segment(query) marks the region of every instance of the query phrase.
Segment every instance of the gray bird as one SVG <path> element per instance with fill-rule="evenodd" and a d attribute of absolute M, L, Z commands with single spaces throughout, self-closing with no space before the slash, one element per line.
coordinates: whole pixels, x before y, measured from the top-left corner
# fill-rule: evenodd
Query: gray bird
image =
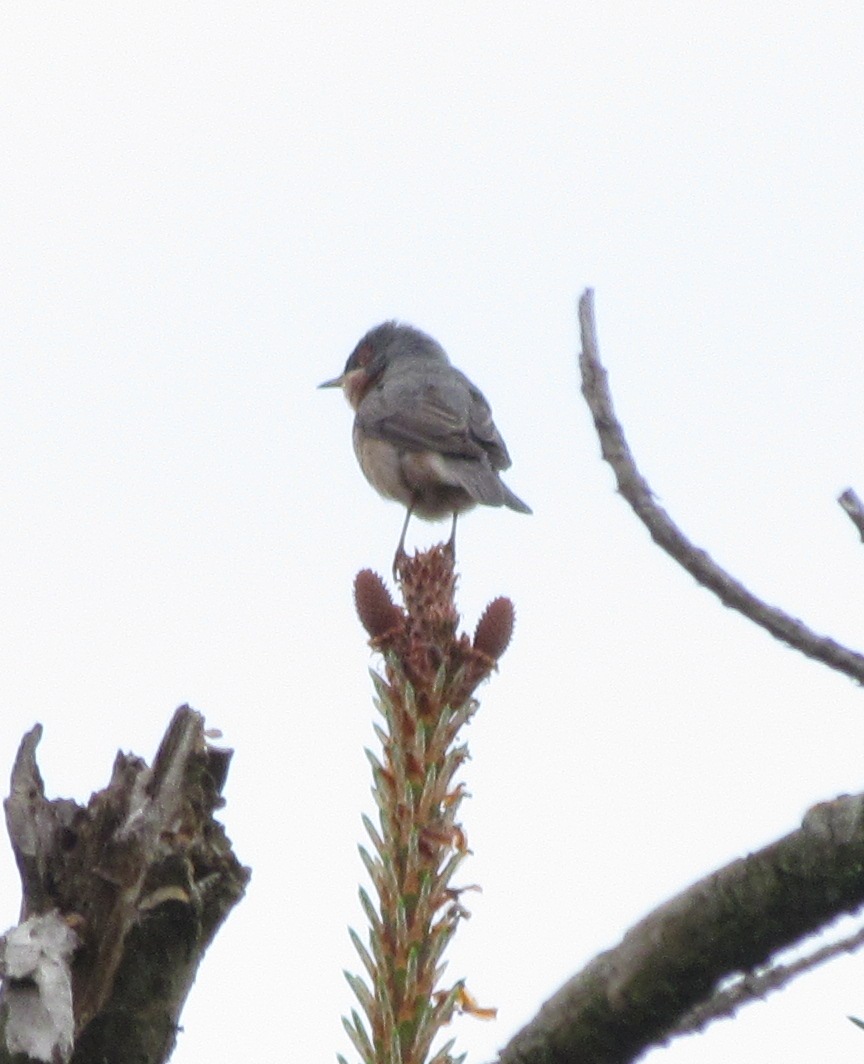
<path fill-rule="evenodd" d="M 412 513 L 431 521 L 453 514 L 450 548 L 454 549 L 457 516 L 479 504 L 505 506 L 525 514 L 533 511 L 501 481 L 498 473 L 512 465 L 507 448 L 492 419 L 491 410 L 481 391 L 461 372 L 452 366 L 443 348 L 434 339 L 409 325 L 388 321 L 370 330 L 354 348 L 341 375 L 321 384 L 321 388 L 340 387 L 356 414 L 353 429 L 354 450 L 365 477 L 382 496 L 405 504 L 407 512 L 394 562 L 394 574 L 404 554 L 405 535 Z"/>

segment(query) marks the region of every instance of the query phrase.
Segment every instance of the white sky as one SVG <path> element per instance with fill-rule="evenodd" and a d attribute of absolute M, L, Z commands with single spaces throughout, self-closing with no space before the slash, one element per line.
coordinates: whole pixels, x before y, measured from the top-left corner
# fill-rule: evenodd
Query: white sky
<path fill-rule="evenodd" d="M 861 649 L 864 550 L 833 498 L 850 483 L 864 494 L 864 237 L 862 75 L 864 9 L 850 3 L 368 3 L 28 3 L 0 9 L 1 454 L 3 631 L 0 640 L 0 771 L 7 772 L 22 732 L 39 719 L 47 729 L 39 756 L 50 794 L 84 799 L 107 780 L 117 747 L 151 757 L 175 705 L 189 700 L 236 750 L 223 818 L 253 884 L 207 957 L 185 1013 L 176 1063 L 351 1057 L 339 1019 L 354 1003 L 340 970 L 358 968 L 345 925 L 363 929 L 358 905 L 360 810 L 372 811 L 364 746 L 373 743 L 369 652 L 352 608 L 351 579 L 365 565 L 387 573 L 403 514 L 369 489 L 352 458 L 348 406 L 314 385 L 337 372 L 366 328 L 394 315 L 430 331 L 486 392 L 515 461 L 507 482 L 534 507 L 534 517 L 485 510 L 460 524 L 460 606 L 471 629 L 488 599 L 509 593 L 519 611 L 515 638 L 471 728 L 464 822 L 474 854 L 460 880 L 484 886 L 452 951 L 449 973 L 500 1014 L 495 1025 L 460 1018 L 453 1033 L 474 1064 L 485 1062 L 562 982 L 651 908 L 704 873 L 794 828 L 810 804 L 864 786 L 864 700 L 852 683 L 798 657 L 720 606 L 659 552 L 614 492 L 577 387 L 575 301 L 585 284 L 595 286 L 601 345 L 621 417 L 644 473 L 680 525 L 760 595 Z M 856 1062 L 864 1057 L 864 1034 L 844 1018 L 864 1014 L 864 955 L 801 981 L 793 990 L 661 1055 L 674 1064 Z M 0 864 L 1 924 L 17 919 L 18 879 L 10 854 Z M 416 542 L 433 543 L 448 527 L 415 525 Z"/>

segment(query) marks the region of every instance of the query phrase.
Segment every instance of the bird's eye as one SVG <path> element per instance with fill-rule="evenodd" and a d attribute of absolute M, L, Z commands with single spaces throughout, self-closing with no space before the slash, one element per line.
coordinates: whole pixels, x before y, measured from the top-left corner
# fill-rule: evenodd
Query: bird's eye
<path fill-rule="evenodd" d="M 372 348 L 367 344 L 365 344 L 357 350 L 355 357 L 355 362 L 357 367 L 364 368 L 368 366 L 373 356 Z"/>

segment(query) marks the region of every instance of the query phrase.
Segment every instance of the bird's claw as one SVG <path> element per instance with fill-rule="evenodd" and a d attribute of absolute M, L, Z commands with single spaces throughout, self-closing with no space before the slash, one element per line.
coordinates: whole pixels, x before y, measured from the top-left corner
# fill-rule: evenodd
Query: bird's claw
<path fill-rule="evenodd" d="M 400 543 L 393 560 L 392 573 L 395 581 L 400 583 L 400 574 L 403 564 L 407 561 L 409 556 Z"/>

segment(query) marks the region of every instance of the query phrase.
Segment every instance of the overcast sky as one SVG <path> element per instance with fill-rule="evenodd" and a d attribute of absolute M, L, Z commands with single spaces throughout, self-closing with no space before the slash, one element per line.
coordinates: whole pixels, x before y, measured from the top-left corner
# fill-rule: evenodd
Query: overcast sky
<path fill-rule="evenodd" d="M 364 932 L 358 903 L 360 811 L 372 811 L 364 746 L 373 744 L 369 647 L 352 609 L 352 577 L 363 566 L 388 573 L 403 511 L 377 497 L 357 469 L 350 443 L 351 412 L 336 392 L 316 392 L 372 324 L 396 316 L 431 332 L 486 393 L 514 460 L 507 482 L 535 513 L 479 511 L 460 523 L 459 604 L 470 629 L 489 599 L 507 593 L 517 605 L 517 632 L 470 728 L 463 821 L 473 853 L 461 876 L 484 887 L 451 951 L 448 979 L 464 978 L 480 1004 L 499 1007 L 495 1024 L 460 1018 L 452 1031 L 473 1064 L 488 1060 L 565 979 L 650 909 L 707 872 L 795 828 L 812 803 L 864 788 L 864 699 L 850 681 L 796 655 L 721 606 L 661 554 L 614 491 L 577 386 L 575 301 L 586 284 L 595 287 L 600 345 L 630 444 L 662 503 L 694 539 L 764 598 L 860 650 L 864 643 L 864 550 L 834 497 L 849 484 L 864 493 L 864 117 L 861 106 L 864 9 L 851 3 L 307 3 L 28 3 L 0 8 L 0 231 L 2 594 L 0 771 L 9 769 L 21 734 L 39 719 L 46 727 L 39 758 L 49 793 L 84 800 L 107 781 L 117 747 L 151 758 L 175 705 L 190 701 L 236 750 L 222 817 L 253 883 L 206 958 L 184 1014 L 176 1064 L 248 1059 L 323 1061 L 351 1052 L 339 1020 L 354 1004 L 341 969 L 359 969 L 345 927 Z M 650 1059 L 683 1064 L 861 1062 L 864 1037 L 844 1016 L 864 1013 L 864 955 L 839 961 L 778 997 Z M 0 924 L 17 921 L 18 878 L 10 852 L 0 863 Z M 414 524 L 413 545 L 446 537 L 448 526 Z"/>

